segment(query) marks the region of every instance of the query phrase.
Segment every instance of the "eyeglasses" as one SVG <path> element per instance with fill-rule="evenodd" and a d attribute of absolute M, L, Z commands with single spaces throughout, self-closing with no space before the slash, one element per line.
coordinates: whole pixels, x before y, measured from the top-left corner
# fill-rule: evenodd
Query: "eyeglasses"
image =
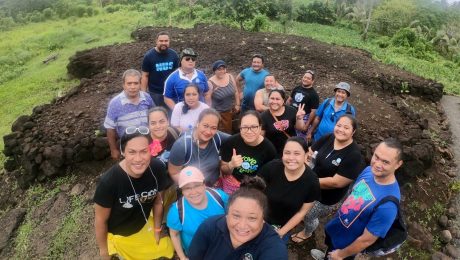
<path fill-rule="evenodd" d="M 185 57 L 186 62 L 187 61 L 191 61 L 189 60 L 193 61 L 196 61 L 196 57 L 192 57 L 189 56 Z"/>
<path fill-rule="evenodd" d="M 136 126 L 130 126 L 125 129 L 125 134 L 129 134 L 127 135 L 133 134 L 137 132 L 143 135 L 146 135 L 150 133 L 149 128 L 148 128 L 144 126 L 134 127 Z"/>
<path fill-rule="evenodd" d="M 249 132 L 250 129 L 252 132 L 256 132 L 259 129 L 260 125 L 253 125 L 251 126 L 241 126 L 240 129 L 241 132 Z"/>

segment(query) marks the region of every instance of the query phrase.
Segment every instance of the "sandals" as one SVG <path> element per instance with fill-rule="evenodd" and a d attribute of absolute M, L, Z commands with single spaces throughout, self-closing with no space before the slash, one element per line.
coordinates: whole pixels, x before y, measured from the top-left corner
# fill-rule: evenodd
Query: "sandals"
<path fill-rule="evenodd" d="M 302 244 L 303 243 L 311 237 L 311 235 L 306 237 L 299 236 L 299 233 L 304 233 L 304 231 L 301 231 L 295 234 L 291 235 L 291 241 L 298 244 Z"/>

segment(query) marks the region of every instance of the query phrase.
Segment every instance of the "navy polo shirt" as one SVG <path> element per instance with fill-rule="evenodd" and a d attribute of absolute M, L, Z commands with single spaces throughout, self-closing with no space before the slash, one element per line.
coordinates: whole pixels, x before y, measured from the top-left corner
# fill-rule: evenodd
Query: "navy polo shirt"
<path fill-rule="evenodd" d="M 211 217 L 204 221 L 200 226 L 194 236 L 189 249 L 189 260 L 211 259 L 234 260 L 283 260 L 288 259 L 287 247 L 272 227 L 265 223 L 259 235 L 252 240 L 245 243 L 237 248 L 233 248 L 227 226 L 225 214 Z"/>

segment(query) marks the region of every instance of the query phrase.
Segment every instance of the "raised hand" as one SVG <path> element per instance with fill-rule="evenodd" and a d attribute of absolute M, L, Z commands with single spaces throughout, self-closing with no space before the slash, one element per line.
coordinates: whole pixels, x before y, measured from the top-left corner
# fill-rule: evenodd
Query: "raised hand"
<path fill-rule="evenodd" d="M 303 119 L 305 115 L 306 114 L 304 109 L 305 105 L 306 104 L 299 104 L 298 109 L 296 115 L 296 119 L 299 120 Z"/>
<path fill-rule="evenodd" d="M 241 155 L 237 155 L 236 150 L 237 149 L 233 148 L 233 154 L 230 162 L 229 163 L 229 167 L 232 169 L 236 168 L 241 166 L 243 162 L 242 156 Z"/>

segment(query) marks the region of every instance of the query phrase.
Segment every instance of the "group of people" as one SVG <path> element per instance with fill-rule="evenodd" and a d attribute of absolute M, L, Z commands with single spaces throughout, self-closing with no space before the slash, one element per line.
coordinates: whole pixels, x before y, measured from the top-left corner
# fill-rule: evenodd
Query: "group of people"
<path fill-rule="evenodd" d="M 110 101 L 104 123 L 112 158 L 118 162 L 101 177 L 94 196 L 95 208 L 95 231 L 101 257 L 109 259 L 113 254 L 125 259 L 146 259 L 171 258 L 175 255 L 180 259 L 287 259 L 287 242 L 302 243 L 310 237 L 319 225 L 319 218 L 328 215 L 339 206 L 339 210 L 325 227 L 327 251 L 311 250 L 314 259 L 341 259 L 352 258 L 386 235 L 397 215 L 397 207 L 393 202 L 376 207 L 381 198 L 390 195 L 400 198 L 399 187 L 394 173 L 402 165 L 402 145 L 395 139 L 386 139 L 376 147 L 370 166 L 366 167 L 359 146 L 353 138 L 358 128 L 355 108 L 347 101 L 352 91 L 349 83 L 341 82 L 335 86 L 334 96 L 321 101 L 313 85 L 316 77 L 314 70 L 307 70 L 298 86 L 287 96 L 283 86 L 264 67 L 264 56 L 256 54 L 251 57 L 251 65 L 235 77 L 228 72 L 226 63 L 220 59 L 212 64 L 213 76 L 208 79 L 204 73 L 196 68 L 198 54 L 191 48 L 184 48 L 179 55 L 169 47 L 171 38 L 167 32 L 159 32 L 156 38 L 156 46 L 146 53 L 142 65 L 142 73 L 133 69 L 126 70 L 122 76 L 123 91 Z M 239 131 L 232 133 L 232 119 L 239 113 Z M 302 231 L 293 232 L 303 222 Z"/>

